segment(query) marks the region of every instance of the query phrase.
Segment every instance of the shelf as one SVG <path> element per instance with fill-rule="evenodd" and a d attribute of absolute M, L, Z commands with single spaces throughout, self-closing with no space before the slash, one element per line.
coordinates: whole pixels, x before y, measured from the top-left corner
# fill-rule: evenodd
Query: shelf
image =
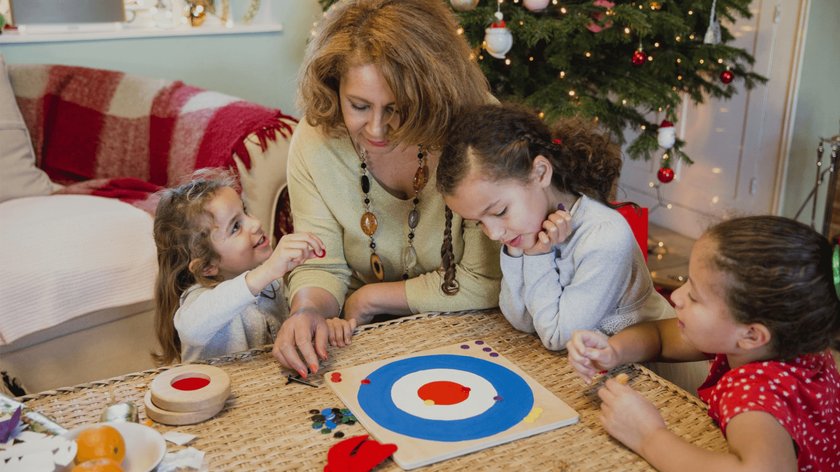
<path fill-rule="evenodd" d="M 125 39 L 139 39 L 169 37 L 204 36 L 268 33 L 276 33 L 284 31 L 281 23 L 223 26 L 179 27 L 166 29 L 162 28 L 120 28 L 116 27 L 108 31 L 79 29 L 74 31 L 24 32 L 5 31 L 0 36 L 0 44 L 21 44 L 59 42 L 90 41 Z"/>

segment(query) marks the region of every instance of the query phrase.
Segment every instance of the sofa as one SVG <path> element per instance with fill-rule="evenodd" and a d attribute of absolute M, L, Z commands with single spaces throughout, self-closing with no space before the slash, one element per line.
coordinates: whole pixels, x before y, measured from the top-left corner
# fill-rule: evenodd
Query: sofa
<path fill-rule="evenodd" d="M 154 367 L 150 353 L 158 347 L 154 332 L 153 288 L 157 267 L 152 228 L 157 190 L 180 183 L 198 168 L 229 168 L 239 175 L 244 202 L 274 239 L 278 197 L 284 186 L 288 141 L 297 120 L 278 111 L 223 94 L 172 81 L 141 77 L 114 71 L 69 66 L 6 64 L 0 55 L 0 369 L 30 393 L 105 378 Z"/>

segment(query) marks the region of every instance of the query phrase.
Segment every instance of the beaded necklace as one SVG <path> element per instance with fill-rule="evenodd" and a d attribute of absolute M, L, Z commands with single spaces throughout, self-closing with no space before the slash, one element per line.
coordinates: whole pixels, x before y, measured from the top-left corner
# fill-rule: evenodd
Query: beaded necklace
<path fill-rule="evenodd" d="M 409 278 L 409 271 L 416 263 L 416 252 L 413 243 L 416 228 L 419 222 L 420 214 L 418 210 L 419 194 L 428 181 L 429 171 L 426 161 L 426 153 L 423 149 L 422 145 L 418 145 L 418 166 L 413 179 L 414 196 L 412 200 L 412 207 L 408 214 L 407 220 L 408 228 L 408 240 L 407 247 L 403 250 L 402 257 L 403 270 L 402 279 L 405 280 Z M 367 173 L 367 159 L 368 155 L 366 150 L 362 146 L 359 153 L 361 174 L 360 182 L 363 195 L 364 212 L 360 221 L 361 230 L 370 238 L 369 246 L 371 250 L 370 263 L 371 269 L 378 281 L 385 281 L 385 272 L 383 264 L 376 252 L 376 245 L 374 235 L 378 227 L 378 221 L 376 216 L 371 210 L 370 185 L 370 179 Z"/>

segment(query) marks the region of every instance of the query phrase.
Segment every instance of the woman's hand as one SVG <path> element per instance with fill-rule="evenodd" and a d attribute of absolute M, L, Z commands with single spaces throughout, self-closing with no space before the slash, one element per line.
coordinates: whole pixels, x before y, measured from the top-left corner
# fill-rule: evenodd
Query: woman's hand
<path fill-rule="evenodd" d="M 542 223 L 542 230 L 538 234 L 534 245 L 529 248 L 524 250 L 524 255 L 534 255 L 545 254 L 553 251 L 555 246 L 565 241 L 572 232 L 571 219 L 570 213 L 564 210 L 557 210 L 547 216 L 546 220 Z"/>
<path fill-rule="evenodd" d="M 601 371 L 610 369 L 619 364 L 619 358 L 618 354 L 609 342 L 609 338 L 601 332 L 593 331 L 575 331 L 570 339 L 566 344 L 570 364 L 587 383 L 597 374 Z"/>
<path fill-rule="evenodd" d="M 326 321 L 323 316 L 313 310 L 301 310 L 289 317 L 281 326 L 274 343 L 272 353 L 282 366 L 295 370 L 305 379 L 309 372 L 317 373 L 319 365 L 319 357 L 322 361 L 327 359 L 327 352 L 326 348 L 329 329 Z"/>
<path fill-rule="evenodd" d="M 661 415 L 654 405 L 630 387 L 622 384 L 611 378 L 606 381 L 605 386 L 598 391 L 598 395 L 602 401 L 601 410 L 601 420 L 607 432 L 635 452 L 640 453 L 642 444 L 654 433 L 662 429 L 667 429 Z"/>

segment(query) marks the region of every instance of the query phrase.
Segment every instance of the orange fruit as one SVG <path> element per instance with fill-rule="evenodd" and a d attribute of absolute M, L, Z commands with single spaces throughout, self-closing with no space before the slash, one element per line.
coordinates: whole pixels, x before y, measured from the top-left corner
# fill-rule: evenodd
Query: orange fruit
<path fill-rule="evenodd" d="M 74 466 L 71 472 L 123 472 L 123 470 L 119 463 L 109 458 L 100 458 L 86 461 Z"/>
<path fill-rule="evenodd" d="M 110 459 L 118 465 L 122 462 L 125 456 L 125 444 L 122 436 L 117 429 L 108 425 L 102 425 L 85 429 L 80 432 L 76 439 L 77 451 L 75 461 L 78 465 L 92 459 Z"/>

